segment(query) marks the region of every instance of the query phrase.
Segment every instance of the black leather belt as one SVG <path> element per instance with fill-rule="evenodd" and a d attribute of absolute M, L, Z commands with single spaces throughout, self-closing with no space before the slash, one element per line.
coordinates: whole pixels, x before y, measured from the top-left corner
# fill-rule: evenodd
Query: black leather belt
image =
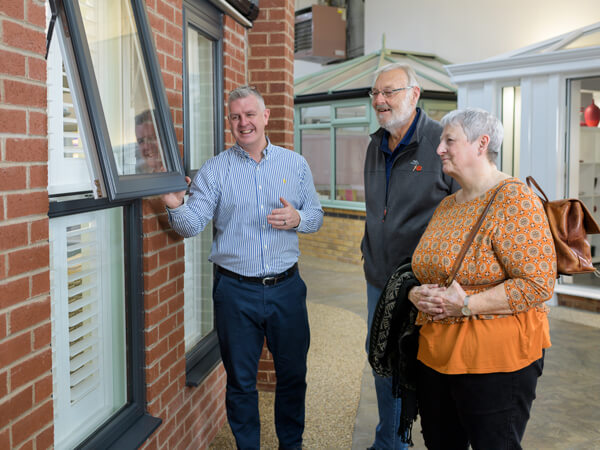
<path fill-rule="evenodd" d="M 219 266 L 217 266 L 217 272 L 229 277 L 243 281 L 261 284 L 265 286 L 272 286 L 290 277 L 297 271 L 298 267 L 297 262 L 294 265 L 285 271 L 279 274 L 274 275 L 265 277 L 251 277 L 240 275 L 236 273 Z"/>

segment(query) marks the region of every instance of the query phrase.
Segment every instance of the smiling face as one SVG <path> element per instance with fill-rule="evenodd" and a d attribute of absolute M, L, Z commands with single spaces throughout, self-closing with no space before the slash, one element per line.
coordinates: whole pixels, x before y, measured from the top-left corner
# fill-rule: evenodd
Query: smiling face
<path fill-rule="evenodd" d="M 387 98 L 380 94 L 376 96 L 372 99 L 372 105 L 375 111 L 380 126 L 391 132 L 409 125 L 414 117 L 416 106 L 420 91 L 416 86 L 412 88 L 395 92 L 391 97 Z M 380 73 L 373 87 L 373 91 L 378 91 L 391 90 L 406 87 L 408 86 L 408 78 L 403 69 L 396 69 Z"/>
<path fill-rule="evenodd" d="M 451 176 L 456 179 L 460 179 L 465 173 L 469 173 L 469 169 L 478 166 L 480 157 L 487 158 L 481 153 L 485 150 L 487 142 L 486 135 L 481 136 L 470 143 L 464 131 L 460 125 L 448 125 L 443 130 L 437 152 L 441 159 L 443 172 Z"/>
<path fill-rule="evenodd" d="M 262 107 L 257 98 L 253 94 L 246 97 L 239 98 L 231 102 L 229 106 L 229 115 L 228 117 L 232 133 L 237 142 L 242 148 L 250 153 L 260 152 L 266 147 L 267 143 L 265 135 L 265 128 L 268 122 L 270 111 Z"/>
<path fill-rule="evenodd" d="M 155 130 L 154 125 L 151 121 L 146 121 L 135 126 L 135 131 L 140 153 L 143 158 L 144 162 L 141 170 L 144 172 L 158 172 L 163 170 L 163 163 Z"/>

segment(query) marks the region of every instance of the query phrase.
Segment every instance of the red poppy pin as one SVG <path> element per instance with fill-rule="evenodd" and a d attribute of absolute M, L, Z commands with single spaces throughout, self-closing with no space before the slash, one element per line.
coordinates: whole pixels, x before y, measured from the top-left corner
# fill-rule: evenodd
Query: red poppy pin
<path fill-rule="evenodd" d="M 418 172 L 422 171 L 422 167 L 417 160 L 414 160 L 409 164 L 413 165 L 413 170 L 411 171 L 418 171 Z"/>

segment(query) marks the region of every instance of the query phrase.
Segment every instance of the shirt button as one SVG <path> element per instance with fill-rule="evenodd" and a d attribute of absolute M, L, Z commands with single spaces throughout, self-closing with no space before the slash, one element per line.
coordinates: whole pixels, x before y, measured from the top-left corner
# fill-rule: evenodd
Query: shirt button
<path fill-rule="evenodd" d="M 263 205 L 260 205 L 260 208 L 263 209 Z"/>
<path fill-rule="evenodd" d="M 267 249 L 267 245 L 264 245 L 264 248 Z"/>
<path fill-rule="evenodd" d="M 263 225 L 262 228 L 265 229 L 266 227 L 266 225 Z"/>
<path fill-rule="evenodd" d="M 262 186 L 260 185 L 258 186 L 259 190 L 262 190 Z"/>

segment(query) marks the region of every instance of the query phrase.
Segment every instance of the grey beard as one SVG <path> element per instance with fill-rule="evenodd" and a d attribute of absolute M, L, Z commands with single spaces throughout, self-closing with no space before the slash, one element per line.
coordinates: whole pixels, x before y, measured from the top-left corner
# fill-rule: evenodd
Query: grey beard
<path fill-rule="evenodd" d="M 380 126 L 389 132 L 393 132 L 394 130 L 406 125 L 410 117 L 410 115 L 406 116 L 408 117 L 400 117 L 394 118 L 389 121 L 386 123 L 380 123 Z"/>

